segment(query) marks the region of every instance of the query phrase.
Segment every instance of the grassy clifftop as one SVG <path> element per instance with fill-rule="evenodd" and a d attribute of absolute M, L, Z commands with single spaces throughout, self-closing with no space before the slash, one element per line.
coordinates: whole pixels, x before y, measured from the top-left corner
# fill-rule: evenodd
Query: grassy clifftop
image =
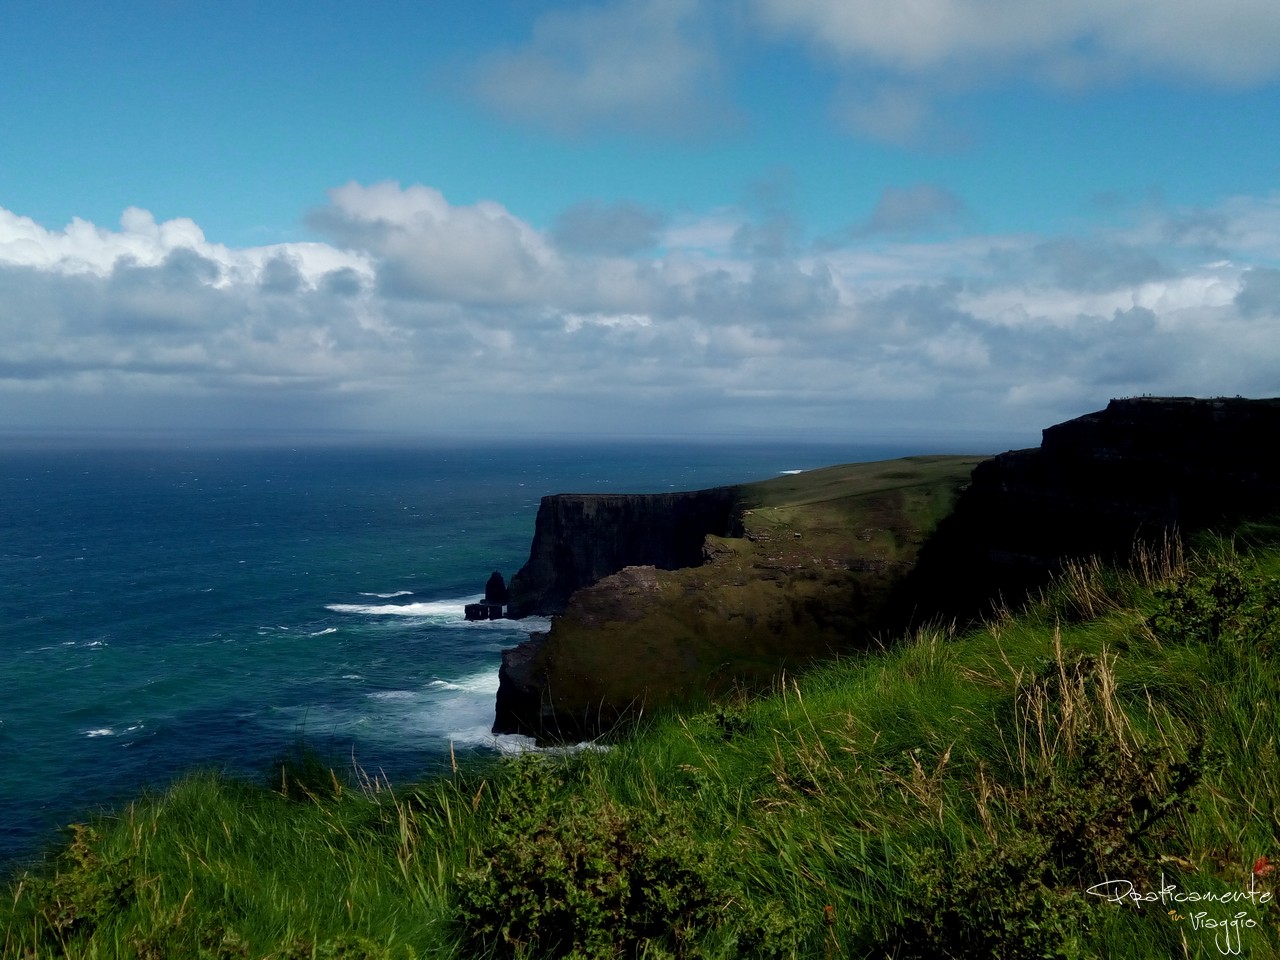
<path fill-rule="evenodd" d="M 765 697 L 732 697 L 652 720 L 603 753 L 531 757 L 461 770 L 451 777 L 398 787 L 303 760 L 283 763 L 263 788 L 202 774 L 91 825 L 73 827 L 63 851 L 14 882 L 0 904 L 0 954 L 6 957 L 412 958 L 417 957 L 1071 957 L 1134 958 L 1280 956 L 1280 914 L 1275 901 L 1280 855 L 1280 755 L 1280 536 L 1272 529 L 1241 532 L 1247 551 L 1210 543 L 1188 560 L 1175 548 L 1138 557 L 1130 570 L 1077 563 L 1023 613 L 1003 612 L 963 636 L 925 629 L 880 653 L 857 655 L 784 679 Z"/>
<path fill-rule="evenodd" d="M 886 625 L 885 606 L 892 590 L 910 568 L 925 537 L 948 512 L 980 457 L 924 456 L 889 461 L 835 466 L 739 487 L 742 537 L 706 537 L 703 565 L 676 570 L 631 567 L 576 592 L 528 671 L 538 679 L 547 726 L 532 732 L 556 733 L 558 726 L 572 738 L 606 727 L 620 716 L 667 705 L 692 696 L 722 693 L 736 685 L 766 686 L 781 670 L 868 646 Z"/>

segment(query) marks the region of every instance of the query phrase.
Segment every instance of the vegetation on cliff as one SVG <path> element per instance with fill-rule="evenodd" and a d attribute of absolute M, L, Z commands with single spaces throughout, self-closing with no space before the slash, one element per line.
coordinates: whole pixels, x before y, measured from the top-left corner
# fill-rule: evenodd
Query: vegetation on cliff
<path fill-rule="evenodd" d="M 702 562 L 677 569 L 629 567 L 573 592 L 545 641 L 509 658 L 499 698 L 499 730 L 573 740 L 594 736 L 622 718 L 739 687 L 766 688 L 780 671 L 876 645 L 904 614 L 889 603 L 929 534 L 950 511 L 980 457 L 918 456 L 886 461 L 835 466 L 732 488 L 735 503 L 734 536 L 698 534 Z M 578 540 L 611 542 L 613 518 L 605 525 L 574 530 Z M 552 543 L 535 543 L 535 556 L 554 552 Z M 637 513 L 652 508 L 647 497 L 635 497 Z M 707 497 L 724 514 L 721 500 Z"/>
<path fill-rule="evenodd" d="M 881 652 L 861 654 L 779 680 L 769 696 L 738 695 L 648 720 L 603 752 L 525 757 L 395 788 L 355 771 L 347 777 L 305 757 L 283 762 L 268 789 L 203 774 L 69 832 L 65 847 L 12 881 L 0 911 L 4 957 L 406 958 L 411 957 L 1134 957 L 1280 956 L 1280 910 L 1274 901 L 1280 845 L 1277 737 L 1280 726 L 1280 530 L 1253 527 L 1231 544 L 1205 544 L 1186 561 L 1177 548 L 1139 554 L 1130 569 L 1074 564 L 1024 612 L 1000 612 L 958 637 L 942 626 L 922 630 Z"/>

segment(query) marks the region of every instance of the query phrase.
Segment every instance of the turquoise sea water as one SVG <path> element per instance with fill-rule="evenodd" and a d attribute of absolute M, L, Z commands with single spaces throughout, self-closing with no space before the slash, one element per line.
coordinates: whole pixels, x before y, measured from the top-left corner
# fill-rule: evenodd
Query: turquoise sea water
<path fill-rule="evenodd" d="M 437 768 L 450 752 L 512 747 L 489 736 L 500 653 L 546 621 L 466 624 L 461 611 L 495 568 L 508 577 L 526 560 L 539 498 L 553 492 L 656 492 L 762 479 L 790 470 L 920 452 L 855 446 L 630 444 L 618 445 L 183 447 L 86 448 L 7 442 L 0 452 L 0 866 L 32 856 L 67 822 L 97 808 L 121 803 L 194 767 L 215 767 L 257 779 L 301 737 L 324 754 L 400 780 Z"/>

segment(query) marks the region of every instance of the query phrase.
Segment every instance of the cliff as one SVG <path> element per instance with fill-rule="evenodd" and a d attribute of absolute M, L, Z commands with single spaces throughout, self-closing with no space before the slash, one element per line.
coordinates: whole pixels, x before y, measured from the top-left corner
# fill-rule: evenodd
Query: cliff
<path fill-rule="evenodd" d="M 1047 582 L 1067 559 L 1098 555 L 1108 560 L 1127 557 L 1137 540 L 1158 540 L 1173 530 L 1185 534 L 1210 528 L 1227 528 L 1243 519 L 1280 512 L 1280 473 L 1273 465 L 1280 434 L 1280 400 L 1165 398 L 1146 397 L 1112 400 L 1106 408 L 1044 429 L 1040 448 L 1007 452 L 977 466 L 969 487 L 921 553 L 918 569 L 900 587 L 898 602 L 924 615 L 964 617 L 982 613 L 997 598 L 1010 603 Z"/>
<path fill-rule="evenodd" d="M 703 545 L 706 535 L 729 536 L 737 524 L 735 512 L 740 500 L 739 487 L 727 487 L 691 492 L 638 495 L 563 494 L 544 497 L 540 503 L 529 560 L 513 577 L 509 586 L 508 616 L 559 615 L 574 592 L 628 566 L 645 565 L 668 570 L 700 565 Z"/>
<path fill-rule="evenodd" d="M 835 467 L 738 487 L 658 496 L 553 496 L 542 501 L 529 562 L 511 581 L 511 610 L 556 615 L 550 631 L 504 653 L 494 730 L 573 739 L 594 735 L 621 717 L 702 693 L 720 694 L 739 686 L 767 686 L 781 670 L 865 646 L 883 625 L 881 613 L 890 590 L 912 566 L 920 544 L 951 505 L 978 458 L 922 457 Z"/>
<path fill-rule="evenodd" d="M 627 714 L 690 696 L 767 683 L 782 669 L 867 646 L 876 635 L 899 635 L 914 622 L 981 616 L 995 603 L 1017 604 L 1074 557 L 1125 558 L 1138 540 L 1159 540 L 1172 531 L 1184 534 L 1280 513 L 1280 472 L 1271 464 L 1280 434 L 1280 400 L 1132 398 L 1044 430 L 1040 448 L 1007 452 L 988 460 L 934 457 L 847 466 L 753 485 L 659 499 L 555 497 L 543 501 L 531 560 L 512 583 L 524 611 L 558 614 L 550 632 L 505 655 L 495 730 L 572 737 L 594 734 Z"/>

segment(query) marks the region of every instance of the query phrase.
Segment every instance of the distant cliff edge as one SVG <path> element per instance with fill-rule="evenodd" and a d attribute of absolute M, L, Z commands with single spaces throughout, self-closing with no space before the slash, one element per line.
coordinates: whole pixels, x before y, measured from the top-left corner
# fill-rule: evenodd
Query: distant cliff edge
<path fill-rule="evenodd" d="M 1067 559 L 1099 555 L 1107 560 L 1126 559 L 1137 540 L 1159 540 L 1168 532 L 1190 533 L 1211 528 L 1226 529 L 1244 519 L 1280 513 L 1280 471 L 1275 466 L 1280 437 L 1280 399 L 1141 397 L 1111 400 L 1106 408 L 1044 429 L 1041 447 L 1004 453 L 977 466 L 968 489 L 922 550 L 917 568 L 900 587 L 900 599 L 923 614 L 962 618 L 983 613 L 996 598 L 1015 603 L 1029 590 L 1045 584 Z"/>
<path fill-rule="evenodd" d="M 529 560 L 514 576 L 509 584 L 508 617 L 561 614 L 573 593 L 627 567 L 641 565 L 670 570 L 701 565 L 703 542 L 707 535 L 733 536 L 736 506 L 741 496 L 739 487 L 722 487 L 699 491 L 655 494 L 561 494 L 544 497 L 538 510 Z"/>

